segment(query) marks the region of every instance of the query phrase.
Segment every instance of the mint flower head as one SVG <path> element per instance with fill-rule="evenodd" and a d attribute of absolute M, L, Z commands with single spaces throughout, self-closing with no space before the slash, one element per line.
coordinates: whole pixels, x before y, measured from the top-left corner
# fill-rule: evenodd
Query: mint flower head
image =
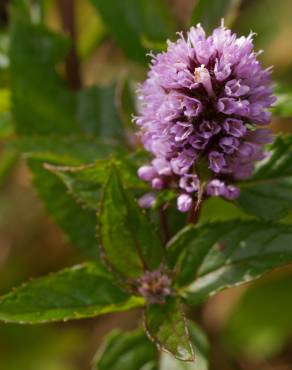
<path fill-rule="evenodd" d="M 208 175 L 204 180 L 207 185 L 203 188 L 206 196 L 221 196 L 231 200 L 239 197 L 239 190 L 234 183 L 239 180 L 244 180 L 252 175 L 255 162 L 265 157 L 263 144 L 270 142 L 271 138 L 270 132 L 265 127 L 270 121 L 271 116 L 268 109 L 275 101 L 270 84 L 271 68 L 263 69 L 257 59 L 258 55 L 253 49 L 253 35 L 238 37 L 223 25 L 213 31 L 212 35 L 207 37 L 202 27 L 198 25 L 191 28 L 186 37 L 181 34 L 176 42 L 168 42 L 167 51 L 152 57 L 150 68 L 147 79 L 139 89 L 140 111 L 135 120 L 140 129 L 139 134 L 145 149 L 154 155 L 152 162 L 140 168 L 138 174 L 144 180 L 150 182 L 153 189 L 179 188 L 177 204 L 180 211 L 189 211 L 203 182 L 199 169 L 204 165 L 208 170 Z M 145 201 L 142 206 L 148 206 Z"/>

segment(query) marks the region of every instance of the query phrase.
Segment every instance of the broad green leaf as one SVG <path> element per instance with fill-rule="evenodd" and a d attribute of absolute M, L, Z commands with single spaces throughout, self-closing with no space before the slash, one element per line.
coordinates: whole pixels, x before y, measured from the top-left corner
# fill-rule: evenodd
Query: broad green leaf
<path fill-rule="evenodd" d="M 254 358 L 267 358 L 275 355 L 282 349 L 292 333 L 292 318 L 291 313 L 292 297 L 291 293 L 292 287 L 292 276 L 288 271 L 288 275 L 281 273 L 277 276 L 270 276 L 266 279 L 250 287 L 244 294 L 236 304 L 232 311 L 231 316 L 227 321 L 224 331 L 224 341 L 231 351 L 236 354 L 241 353 Z"/>
<path fill-rule="evenodd" d="M 101 194 L 101 189 L 107 177 L 113 160 L 119 170 L 123 180 L 124 185 L 128 188 L 139 189 L 147 189 L 147 185 L 138 178 L 136 169 L 134 165 L 128 161 L 120 161 L 111 159 L 111 161 L 107 160 L 100 160 L 92 164 L 74 167 L 66 166 L 45 165 L 44 167 L 59 177 L 66 186 L 70 193 L 76 198 L 78 202 L 86 206 L 87 208 L 96 210 L 99 206 Z"/>
<path fill-rule="evenodd" d="M 77 118 L 81 125 L 83 130 L 87 134 L 91 134 L 97 137 L 108 138 L 106 137 L 117 138 L 123 138 L 123 126 L 118 114 L 116 104 L 115 89 L 115 85 L 111 86 L 105 87 L 99 87 L 95 86 L 79 92 L 77 114 Z"/>
<path fill-rule="evenodd" d="M 241 0 L 198 0 L 193 11 L 191 19 L 191 25 L 195 25 L 199 23 L 203 26 L 206 32 L 209 33 L 215 28 L 219 26 L 222 18 L 225 18 L 227 25 L 232 21 L 238 7 L 239 7 Z"/>
<path fill-rule="evenodd" d="M 237 204 L 247 212 L 267 220 L 279 219 L 285 216 L 292 208 L 292 136 L 286 137 L 278 137 L 270 149 L 271 153 L 268 159 L 261 162 L 254 174 L 248 181 L 240 184 L 241 194 Z"/>
<path fill-rule="evenodd" d="M 164 304 L 156 304 L 148 305 L 145 310 L 145 327 L 148 335 L 154 342 L 157 346 L 159 350 L 165 351 L 172 354 L 176 359 L 183 361 L 194 361 L 194 356 L 192 344 L 190 340 L 188 326 L 180 303 L 176 297 L 169 297 Z"/>
<path fill-rule="evenodd" d="M 191 362 L 180 361 L 174 358 L 170 354 L 165 352 L 161 353 L 160 360 L 160 365 L 159 370 L 209 370 L 208 361 L 209 347 L 208 340 L 204 332 L 193 322 L 189 322 L 189 331 L 190 339 L 192 343 L 194 350 L 194 355 L 195 361 L 190 363 Z"/>
<path fill-rule="evenodd" d="M 75 319 L 86 317 L 90 317 L 110 312 L 121 311 L 143 304 L 143 299 L 136 297 L 131 297 L 117 286 L 113 282 L 107 273 L 102 269 L 93 264 L 86 264 L 69 268 L 51 275 L 33 280 L 17 288 L 0 298 L 0 320 L 7 322 L 32 323 L 38 323 L 62 320 Z"/>
<path fill-rule="evenodd" d="M 176 22 L 171 14 L 169 8 L 164 0 L 123 0 L 125 1 L 114 0 L 107 2 L 103 0 L 91 0 L 98 10 L 108 30 L 129 58 L 139 62 L 145 63 L 146 59 L 145 55 L 146 51 L 142 45 L 142 38 L 163 41 L 169 36 L 173 35 L 176 29 Z"/>
<path fill-rule="evenodd" d="M 119 331 L 112 332 L 105 341 L 97 355 L 96 360 L 96 370 L 158 370 L 157 357 L 156 348 L 146 336 L 142 330 L 138 330 L 136 331 L 127 333 L 123 333 Z"/>
<path fill-rule="evenodd" d="M 292 225 L 276 224 L 268 222 L 252 220 L 252 221 L 235 220 L 231 221 L 212 223 L 199 226 L 188 226 L 169 242 L 168 249 L 170 267 L 175 267 L 177 272 L 176 280 L 178 285 L 183 287 L 182 294 L 187 297 L 189 303 L 196 304 L 204 300 L 209 296 L 225 288 L 241 284 L 257 278 L 269 270 L 292 262 Z"/>
<path fill-rule="evenodd" d="M 44 202 L 49 213 L 57 224 L 63 229 L 72 244 L 80 249 L 82 253 L 84 253 L 95 260 L 99 260 L 99 248 L 96 236 L 96 216 L 95 211 L 82 208 L 74 199 L 72 196 L 67 193 L 67 189 L 57 177 L 43 168 L 43 161 L 36 159 L 30 159 L 29 163 L 33 178 L 33 182 L 37 189 L 40 196 Z"/>
<path fill-rule="evenodd" d="M 99 234 L 102 247 L 106 256 L 106 259 L 114 269 L 123 275 L 129 277 L 135 277 L 142 274 L 145 269 L 152 270 L 158 268 L 162 260 L 164 253 L 163 245 L 155 231 L 143 212 L 129 193 L 123 186 L 119 172 L 116 166 L 112 164 L 108 179 L 105 185 L 101 201 L 99 217 Z"/>
<path fill-rule="evenodd" d="M 10 57 L 11 62 L 12 107 L 18 133 L 31 134 L 71 134 L 79 131 L 78 123 L 75 118 L 75 96 L 69 91 L 56 73 L 56 65 L 64 56 L 67 46 L 67 42 L 63 37 L 55 35 L 40 24 L 32 24 L 27 16 L 21 10 L 14 7 L 12 14 L 11 41 Z"/>

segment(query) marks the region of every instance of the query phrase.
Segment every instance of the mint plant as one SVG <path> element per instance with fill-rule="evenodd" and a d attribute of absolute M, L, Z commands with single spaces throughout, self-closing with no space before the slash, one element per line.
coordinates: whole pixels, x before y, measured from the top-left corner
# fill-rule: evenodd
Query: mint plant
<path fill-rule="evenodd" d="M 292 262 L 292 227 L 285 219 L 292 207 L 292 139 L 289 135 L 274 137 L 263 127 L 269 123 L 272 110 L 276 116 L 287 112 L 287 99 L 280 98 L 276 104 L 270 82 L 270 69 L 262 69 L 253 50 L 252 35 L 238 38 L 222 24 L 209 37 L 200 25 L 167 46 L 168 50 L 154 56 L 148 78 L 136 95 L 142 99 L 137 112 L 132 111 L 130 83 L 122 86 L 124 120 L 115 104 L 116 84 L 106 87 L 94 86 L 74 93 L 66 87 L 56 68 L 66 54 L 67 40 L 49 30 L 41 18 L 34 15 L 40 4 L 29 5 L 26 1 L 17 0 L 11 9 L 10 52 L 11 91 L 4 96 L 9 102 L 4 122 L 0 127 L 0 136 L 11 152 L 11 164 L 22 154 L 31 171 L 34 184 L 49 213 L 75 246 L 87 257 L 88 261 L 25 283 L 0 298 L 0 319 L 5 322 L 31 324 L 78 319 L 142 307 L 141 328 L 129 333 L 112 332 L 96 356 L 95 367 L 101 370 L 131 370 L 208 369 L 208 342 L 204 333 L 189 317 L 189 312 L 215 294 L 225 289 L 252 281 L 273 269 Z M 141 33 L 156 45 L 176 30 L 175 21 L 160 1 L 126 1 L 119 5 L 97 0 L 92 0 L 112 35 L 128 57 L 141 65 L 145 63 L 146 46 L 141 41 Z M 209 198 L 219 196 L 239 207 L 246 216 L 242 219 L 202 222 L 200 212 Z M 157 19 L 163 19 L 161 29 L 155 30 L 140 11 L 150 4 Z M 214 4 L 206 28 L 210 29 L 230 7 L 224 5 L 217 13 Z M 202 0 L 193 19 L 205 19 L 207 11 Z M 132 113 L 145 149 L 134 139 L 136 126 L 129 123 Z M 126 18 L 123 7 L 130 7 L 141 23 Z M 121 22 L 113 22 L 113 15 L 121 17 Z"/>

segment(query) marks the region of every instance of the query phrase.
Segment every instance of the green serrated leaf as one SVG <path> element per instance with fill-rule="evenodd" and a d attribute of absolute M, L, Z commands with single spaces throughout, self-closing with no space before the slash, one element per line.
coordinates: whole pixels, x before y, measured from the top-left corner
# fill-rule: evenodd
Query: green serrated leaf
<path fill-rule="evenodd" d="M 142 274 L 145 269 L 150 270 L 158 268 L 162 260 L 164 253 L 164 249 L 162 243 L 143 212 L 128 192 L 123 186 L 119 172 L 115 165 L 112 164 L 108 179 L 105 185 L 101 202 L 99 218 L 99 231 L 101 244 L 106 255 L 106 259 L 116 271 L 128 277 L 134 277 Z"/>
<path fill-rule="evenodd" d="M 143 299 L 130 296 L 115 285 L 107 273 L 99 267 L 93 264 L 86 264 L 69 268 L 51 275 L 33 280 L 15 289 L 11 292 L 0 298 L 0 320 L 7 322 L 30 323 L 38 323 L 81 318 L 94 316 L 110 312 L 122 311 L 143 304 Z"/>
<path fill-rule="evenodd" d="M 147 333 L 151 340 L 157 345 L 158 349 L 170 353 L 179 360 L 184 361 L 194 361 L 194 356 L 192 344 L 190 340 L 187 322 L 182 311 L 181 305 L 177 298 L 173 297 L 169 297 L 164 304 L 156 304 L 148 305 L 145 310 L 145 326 Z"/>
<path fill-rule="evenodd" d="M 292 136 L 278 137 L 270 149 L 270 156 L 259 164 L 253 176 L 246 182 L 240 184 L 241 194 L 237 202 L 239 206 L 249 213 L 266 220 L 270 220 L 279 219 L 285 216 L 292 208 Z"/>
<path fill-rule="evenodd" d="M 90 209 L 98 210 L 101 194 L 101 189 L 108 175 L 112 162 L 108 160 L 100 160 L 92 164 L 75 167 L 65 166 L 45 165 L 46 169 L 47 169 L 58 176 L 66 186 L 70 193 L 76 198 L 78 202 Z M 124 183 L 127 188 L 140 189 L 147 189 L 147 185 L 138 178 L 137 173 L 136 166 L 128 161 L 112 160 L 120 171 Z"/>
<path fill-rule="evenodd" d="M 252 221 L 237 220 L 233 221 L 212 223 L 199 226 L 188 226 L 169 242 L 168 248 L 169 262 L 170 267 L 175 267 L 177 273 L 176 280 L 178 285 L 183 287 L 182 292 L 190 304 L 200 303 L 209 296 L 225 288 L 241 284 L 256 279 L 269 270 L 292 262 L 292 226 L 283 224 L 275 224 L 268 222 L 252 220 Z"/>
<path fill-rule="evenodd" d="M 119 331 L 112 332 L 105 341 L 96 357 L 96 369 L 99 370 L 158 370 L 156 347 L 151 343 L 142 330 L 138 330 L 136 331 L 127 333 L 123 333 Z"/>
<path fill-rule="evenodd" d="M 195 26 L 199 23 L 201 24 L 207 33 L 212 32 L 214 28 L 218 27 L 221 23 L 221 19 L 225 19 L 225 24 L 229 26 L 232 22 L 236 14 L 238 8 L 240 4 L 241 0 L 199 0 L 196 4 L 192 14 L 191 21 L 191 25 Z"/>
<path fill-rule="evenodd" d="M 46 170 L 43 166 L 43 161 L 38 159 L 30 159 L 29 163 L 33 176 L 33 180 L 34 184 L 37 188 L 39 194 L 43 200 L 48 211 L 58 225 L 63 229 L 73 245 L 77 247 L 88 256 L 98 261 L 99 259 L 99 249 L 98 242 L 96 238 L 96 215 L 95 211 L 82 208 L 81 206 L 76 203 L 72 196 L 67 193 L 67 189 L 57 177 Z"/>

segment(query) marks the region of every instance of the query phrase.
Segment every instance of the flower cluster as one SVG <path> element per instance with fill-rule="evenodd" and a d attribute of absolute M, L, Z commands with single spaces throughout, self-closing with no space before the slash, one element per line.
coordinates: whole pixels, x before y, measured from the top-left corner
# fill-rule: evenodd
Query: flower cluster
<path fill-rule="evenodd" d="M 207 38 L 202 27 L 198 25 L 190 29 L 186 38 L 181 34 L 176 42 L 168 42 L 167 51 L 152 57 L 151 66 L 147 79 L 139 89 L 140 111 L 135 121 L 140 128 L 140 137 L 145 148 L 155 156 L 150 165 L 141 166 L 138 173 L 143 180 L 151 182 L 152 189 L 179 188 L 178 207 L 179 211 L 189 211 L 202 182 L 199 169 L 203 163 L 208 170 L 208 175 L 204 181 L 204 193 L 209 196 L 222 196 L 227 199 L 236 199 L 239 195 L 239 190 L 233 183 L 247 178 L 253 173 L 254 162 L 264 157 L 263 145 L 271 140 L 270 131 L 262 127 L 270 122 L 270 114 L 267 110 L 275 101 L 270 85 L 271 68 L 262 69 L 257 57 L 260 53 L 253 52 L 253 34 L 239 38 L 223 25 L 213 31 L 212 35 Z M 154 199 L 148 195 L 148 204 L 145 197 L 141 203 L 146 208 Z"/>
<path fill-rule="evenodd" d="M 163 304 L 166 297 L 172 294 L 171 284 L 171 280 L 163 267 L 162 267 L 157 270 L 153 271 L 148 271 L 141 277 L 137 280 L 138 290 L 139 295 L 140 294 L 151 304 L 157 303 L 158 304 Z"/>

